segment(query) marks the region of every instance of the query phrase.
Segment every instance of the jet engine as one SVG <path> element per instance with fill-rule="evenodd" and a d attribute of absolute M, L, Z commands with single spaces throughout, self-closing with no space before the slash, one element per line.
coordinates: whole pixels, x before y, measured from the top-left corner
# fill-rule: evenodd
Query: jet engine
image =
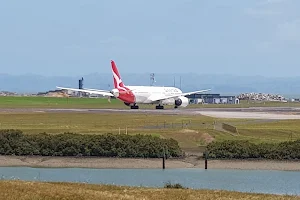
<path fill-rule="evenodd" d="M 181 96 L 182 97 L 177 97 L 179 98 L 175 99 L 175 106 L 180 107 L 186 107 L 189 103 L 188 98 Z"/>
<path fill-rule="evenodd" d="M 118 89 L 114 88 L 115 89 L 112 89 L 111 93 L 115 96 L 113 97 L 117 97 L 115 98 L 119 97 L 120 92 L 119 91 Z"/>

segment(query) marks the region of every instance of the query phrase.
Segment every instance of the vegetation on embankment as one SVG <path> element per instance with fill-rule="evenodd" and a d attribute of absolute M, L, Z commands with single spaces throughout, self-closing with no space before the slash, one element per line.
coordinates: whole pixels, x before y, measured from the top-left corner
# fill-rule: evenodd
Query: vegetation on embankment
<path fill-rule="evenodd" d="M 213 199 L 232 200 L 236 199 L 238 200 L 242 199 L 246 200 L 251 199 L 278 200 L 293 200 L 300 199 L 300 197 L 294 196 L 282 195 L 260 194 L 246 193 L 226 191 L 206 190 L 200 190 L 169 188 L 155 188 L 133 187 L 123 186 L 101 185 L 74 183 L 62 183 L 40 182 L 14 181 L 0 181 L 0 188 L 1 198 L 12 200 L 23 200 L 27 199 L 34 200 L 42 199 L 61 200 L 61 199 L 68 200 L 98 200 L 111 199 L 115 200 L 128 199 L 141 199 L 150 200 L 154 199 L 159 200 L 161 199 L 166 200 L 195 200 L 199 199 L 204 200 Z"/>
<path fill-rule="evenodd" d="M 0 155 L 15 155 L 19 156 L 26 155 L 49 156 L 87 156 L 110 157 L 146 158 L 159 158 L 163 156 L 163 148 L 166 148 L 166 157 L 178 157 L 182 156 L 182 151 L 179 146 L 177 141 L 173 139 L 161 139 L 161 138 L 149 135 L 128 135 L 124 134 L 116 135 L 111 134 L 97 135 L 85 135 L 70 133 L 58 134 L 54 135 L 44 133 L 28 135 L 29 134 L 24 134 L 19 130 L 0 130 Z"/>
<path fill-rule="evenodd" d="M 257 144 L 246 141 L 233 141 L 230 140 L 226 141 L 215 141 L 209 144 L 207 148 L 209 158 L 214 159 L 262 159 L 285 160 L 300 160 L 300 140 L 293 141 L 289 141 L 278 143 L 261 143 Z"/>
<path fill-rule="evenodd" d="M 120 108 L 129 109 L 122 101 L 112 98 L 109 103 L 108 98 L 90 98 L 68 97 L 54 97 L 32 96 L 0 96 L 0 108 Z M 260 107 L 300 107 L 300 103 L 296 102 L 287 102 L 289 103 L 281 102 L 249 102 L 245 100 L 241 100 L 239 104 L 190 104 L 188 107 L 180 109 L 199 108 L 235 108 Z M 140 105 L 140 108 L 155 109 L 155 105 Z M 166 106 L 166 108 L 173 108 L 173 106 Z"/>

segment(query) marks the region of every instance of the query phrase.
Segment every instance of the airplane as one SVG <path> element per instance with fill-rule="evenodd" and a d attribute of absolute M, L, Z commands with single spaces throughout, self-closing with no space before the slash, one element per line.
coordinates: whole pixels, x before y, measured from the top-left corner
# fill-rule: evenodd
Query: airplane
<path fill-rule="evenodd" d="M 126 86 L 122 80 L 115 62 L 111 59 L 111 65 L 113 77 L 114 87 L 111 91 L 106 90 L 88 89 L 81 89 L 61 87 L 57 86 L 58 89 L 76 91 L 93 94 L 98 94 L 109 98 L 114 97 L 124 102 L 125 106 L 130 106 L 131 109 L 139 109 L 139 104 L 158 104 L 155 109 L 164 109 L 164 105 L 174 105 L 174 108 L 184 107 L 188 106 L 189 102 L 186 96 L 188 95 L 210 91 L 211 89 L 202 90 L 190 92 L 183 93 L 180 89 L 175 87 L 153 86 Z"/>

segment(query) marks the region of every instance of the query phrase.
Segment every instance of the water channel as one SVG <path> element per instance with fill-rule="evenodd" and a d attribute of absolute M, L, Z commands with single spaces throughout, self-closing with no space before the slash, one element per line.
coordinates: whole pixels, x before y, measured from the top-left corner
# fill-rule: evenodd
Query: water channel
<path fill-rule="evenodd" d="M 165 183 L 169 182 L 174 183 L 179 183 L 186 187 L 197 189 L 211 189 L 260 193 L 299 195 L 300 195 L 300 171 L 280 171 L 258 170 L 224 170 L 210 169 L 206 170 L 202 169 L 124 169 L 100 169 L 78 168 L 41 168 L 19 167 L 0 167 L 0 175 L 1 179 L 9 180 L 14 179 L 34 181 L 69 182 L 80 182 L 98 184 L 109 184 L 133 186 L 156 187 L 163 187 Z"/>

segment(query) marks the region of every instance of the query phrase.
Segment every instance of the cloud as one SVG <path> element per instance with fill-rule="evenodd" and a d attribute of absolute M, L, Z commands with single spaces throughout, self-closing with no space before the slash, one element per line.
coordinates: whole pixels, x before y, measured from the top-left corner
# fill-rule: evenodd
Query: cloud
<path fill-rule="evenodd" d="M 281 3 L 286 2 L 286 0 L 264 0 L 257 3 L 252 7 L 245 10 L 245 13 L 252 16 L 257 17 L 262 17 L 279 15 L 283 13 L 284 9 L 282 9 L 282 5 L 278 4 Z"/>
<path fill-rule="evenodd" d="M 276 34 L 277 38 L 278 38 L 284 41 L 300 42 L 300 19 L 295 19 L 297 20 L 287 21 L 283 23 L 279 24 L 278 23 Z"/>
<path fill-rule="evenodd" d="M 294 20 L 286 21 L 282 23 L 278 23 L 273 32 L 273 34 L 269 35 L 268 39 L 265 40 L 254 44 L 257 51 L 264 53 L 270 53 L 281 52 L 285 51 L 287 47 L 294 46 L 294 47 L 299 45 L 300 43 L 300 19 L 298 19 Z"/>
<path fill-rule="evenodd" d="M 269 9 L 259 9 L 250 8 L 246 9 L 245 13 L 252 16 L 259 17 L 272 16 L 281 14 L 282 12 Z"/>
<path fill-rule="evenodd" d="M 128 41 L 126 39 L 118 36 L 112 36 L 104 40 L 99 41 L 100 44 L 112 44 L 127 43 Z"/>
<path fill-rule="evenodd" d="M 287 0 L 264 0 L 262 1 L 258 4 L 263 5 L 269 5 L 279 3 L 281 3 Z"/>
<path fill-rule="evenodd" d="M 266 3 L 279 3 L 284 1 L 286 0 L 266 0 Z"/>

